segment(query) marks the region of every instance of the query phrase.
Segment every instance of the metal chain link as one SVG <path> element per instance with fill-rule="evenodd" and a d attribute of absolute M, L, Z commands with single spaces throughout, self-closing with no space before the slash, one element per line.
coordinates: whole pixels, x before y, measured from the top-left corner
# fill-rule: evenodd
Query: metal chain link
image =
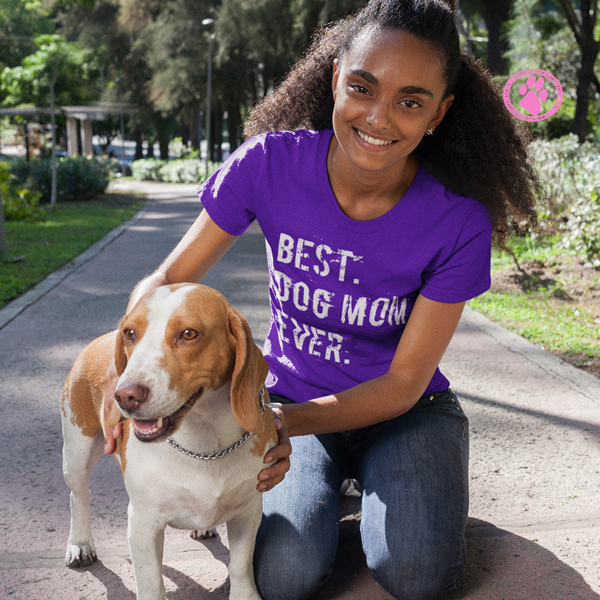
<path fill-rule="evenodd" d="M 227 449 L 211 454 L 195 453 L 185 449 L 176 442 L 175 442 L 173 438 L 168 438 L 168 442 L 173 448 L 190 457 L 205 460 L 214 460 L 228 455 L 244 444 L 251 436 L 251 432 L 246 432 L 243 437 Z"/>
<path fill-rule="evenodd" d="M 211 454 L 195 453 L 186 449 L 181 446 L 172 438 L 168 438 L 168 442 L 173 448 L 190 457 L 203 460 L 214 460 L 226 456 L 230 454 L 245 443 L 250 438 L 252 434 L 251 432 L 246 432 L 243 437 L 227 449 Z M 266 407 L 271 407 L 271 405 L 264 402 L 264 385 L 259 393 L 261 408 L 261 417 L 264 413 Z"/>

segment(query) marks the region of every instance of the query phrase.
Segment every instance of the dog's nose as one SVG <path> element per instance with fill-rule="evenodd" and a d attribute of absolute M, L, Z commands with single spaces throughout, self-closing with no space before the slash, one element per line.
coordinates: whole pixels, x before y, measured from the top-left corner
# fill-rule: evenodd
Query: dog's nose
<path fill-rule="evenodd" d="M 115 398 L 121 408 L 130 412 L 136 409 L 147 399 L 149 389 L 142 385 L 134 383 L 130 384 L 126 384 L 116 390 L 115 394 Z"/>

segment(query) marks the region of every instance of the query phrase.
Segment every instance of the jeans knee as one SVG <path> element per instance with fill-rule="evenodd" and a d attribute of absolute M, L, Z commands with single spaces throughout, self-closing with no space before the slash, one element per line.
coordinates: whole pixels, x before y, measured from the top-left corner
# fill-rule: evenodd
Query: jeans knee
<path fill-rule="evenodd" d="M 263 520 L 264 528 L 259 529 L 254 556 L 254 567 L 256 584 L 262 600 L 305 600 L 315 593 L 327 579 L 332 569 L 337 547 L 337 537 L 333 535 L 320 537 L 299 531 L 287 520 L 277 514 Z"/>
<path fill-rule="evenodd" d="M 263 600 L 307 600 L 323 585 L 328 578 L 331 570 L 304 555 L 295 557 L 290 555 L 283 565 L 281 562 L 267 565 L 259 563 L 255 565 L 255 576 L 256 584 L 259 594 Z"/>
<path fill-rule="evenodd" d="M 418 560 L 410 560 L 410 557 L 405 557 L 401 560 L 395 560 L 389 556 L 377 561 L 368 561 L 368 566 L 373 577 L 386 591 L 399 600 L 438 600 L 456 589 L 462 573 L 464 562 L 460 560 L 453 561 L 447 564 L 437 563 L 429 563 Z"/>

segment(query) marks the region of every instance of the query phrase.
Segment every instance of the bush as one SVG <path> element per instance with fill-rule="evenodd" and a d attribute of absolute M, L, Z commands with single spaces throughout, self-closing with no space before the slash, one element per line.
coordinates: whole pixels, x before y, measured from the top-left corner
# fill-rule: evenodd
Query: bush
<path fill-rule="evenodd" d="M 135 160 L 131 165 L 132 174 L 135 179 L 142 181 L 162 181 L 161 177 L 159 173 L 161 167 L 165 165 L 168 162 L 164 160 L 148 159 Z"/>
<path fill-rule="evenodd" d="M 56 163 L 57 169 L 57 202 L 84 200 L 92 198 L 104 192 L 109 184 L 113 159 L 94 156 L 76 156 L 65 158 L 58 158 Z M 50 203 L 51 195 L 51 159 L 42 159 L 33 161 L 20 160 L 12 164 L 11 171 L 21 186 L 30 179 L 32 189 L 41 193 L 41 203 Z"/>
<path fill-rule="evenodd" d="M 43 211 L 39 208 L 38 204 L 40 196 L 39 192 L 35 192 L 17 185 L 14 176 L 10 174 L 9 163 L 0 163 L 0 193 L 2 200 L 2 207 L 5 220 L 10 221 L 22 220 L 27 221 L 41 221 L 44 217 Z"/>
<path fill-rule="evenodd" d="M 171 161 L 164 161 L 152 159 L 141 159 L 133 162 L 131 166 L 134 178 L 141 180 L 159 181 L 173 183 L 202 183 L 206 177 L 206 162 L 196 159 L 179 159 Z M 220 165 L 217 163 L 208 162 L 208 175 L 210 176 Z"/>
<path fill-rule="evenodd" d="M 531 147 L 538 171 L 546 186 L 549 196 L 548 202 L 539 208 L 542 224 L 546 223 L 548 231 L 564 231 L 559 247 L 572 251 L 586 258 L 593 266 L 600 266 L 600 148 L 590 142 L 579 144 L 577 136 L 571 134 L 557 140 L 532 142 Z"/>

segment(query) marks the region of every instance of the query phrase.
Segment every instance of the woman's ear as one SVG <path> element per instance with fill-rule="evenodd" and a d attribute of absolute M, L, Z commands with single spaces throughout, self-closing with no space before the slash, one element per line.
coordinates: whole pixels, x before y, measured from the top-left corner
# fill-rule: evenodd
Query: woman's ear
<path fill-rule="evenodd" d="M 441 102 L 432 121 L 430 122 L 428 127 L 435 129 L 443 119 L 446 113 L 452 104 L 455 97 L 454 95 L 450 94 L 443 100 Z"/>
<path fill-rule="evenodd" d="M 337 83 L 339 76 L 339 70 L 340 66 L 339 59 L 335 58 L 337 59 L 334 59 L 333 67 L 332 86 L 332 90 L 334 101 L 336 97 L 336 91 Z"/>

